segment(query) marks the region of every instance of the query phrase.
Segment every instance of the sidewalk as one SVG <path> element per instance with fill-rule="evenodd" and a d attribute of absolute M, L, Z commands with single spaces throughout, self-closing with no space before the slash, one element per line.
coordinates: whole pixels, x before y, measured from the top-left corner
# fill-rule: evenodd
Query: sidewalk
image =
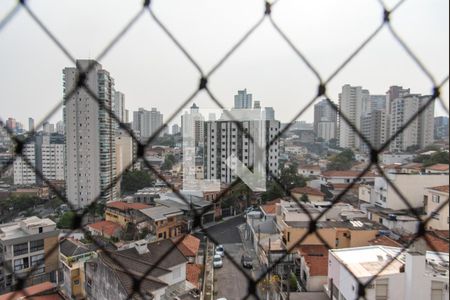
<path fill-rule="evenodd" d="M 262 275 L 263 271 L 261 267 L 261 264 L 257 256 L 256 251 L 253 244 L 251 240 L 250 233 L 247 227 L 248 226 L 246 223 L 239 226 L 239 232 L 241 236 L 242 243 L 244 251 L 253 258 L 253 267 L 251 272 L 252 276 L 253 279 L 256 280 Z"/>

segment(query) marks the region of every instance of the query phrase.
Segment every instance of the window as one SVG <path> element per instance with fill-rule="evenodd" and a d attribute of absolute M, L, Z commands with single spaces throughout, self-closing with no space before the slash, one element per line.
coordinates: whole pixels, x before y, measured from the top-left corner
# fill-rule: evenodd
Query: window
<path fill-rule="evenodd" d="M 74 280 L 73 283 L 75 285 L 79 285 L 80 283 L 80 281 L 78 280 Z"/>
<path fill-rule="evenodd" d="M 14 256 L 17 256 L 22 255 L 28 253 L 28 243 L 20 243 L 22 244 L 18 244 L 14 245 Z"/>
<path fill-rule="evenodd" d="M 431 300 L 440 300 L 444 299 L 444 293 L 443 289 L 444 289 L 444 282 L 432 281 L 431 290 Z"/>
<path fill-rule="evenodd" d="M 375 282 L 376 287 L 374 288 L 376 288 L 375 292 L 376 300 L 387 300 L 388 298 L 388 280 L 384 279 L 380 280 L 376 280 L 376 284 Z"/>
<path fill-rule="evenodd" d="M 439 195 L 437 195 L 433 194 L 432 197 L 432 202 L 439 204 L 440 203 L 440 199 Z"/>
<path fill-rule="evenodd" d="M 31 256 L 31 266 L 39 265 L 43 265 L 44 263 L 44 254 L 40 254 L 40 255 Z"/>
<path fill-rule="evenodd" d="M 36 240 L 34 241 L 30 241 L 30 252 L 35 252 L 40 251 L 44 249 L 44 240 Z"/>
<path fill-rule="evenodd" d="M 29 258 L 27 257 L 19 259 L 15 260 L 14 261 L 14 271 L 18 271 L 29 268 Z"/>

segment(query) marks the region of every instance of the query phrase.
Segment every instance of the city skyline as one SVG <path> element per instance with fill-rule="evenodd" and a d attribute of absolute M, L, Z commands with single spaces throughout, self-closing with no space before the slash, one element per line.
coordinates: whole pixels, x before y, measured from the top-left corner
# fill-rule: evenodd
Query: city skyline
<path fill-rule="evenodd" d="M 125 94 L 130 112 L 140 108 L 158 107 L 164 115 L 168 115 L 192 93 L 198 85 L 199 76 L 183 55 L 161 32 L 146 15 L 135 26 L 100 63 L 114 75 L 118 83 L 118 89 Z M 281 122 L 289 122 L 294 112 L 279 105 L 281 101 L 298 103 L 299 109 L 305 106 L 316 93 L 318 83 L 298 58 L 265 22 L 245 44 L 210 78 L 209 87 L 221 102 L 231 107 L 235 91 L 246 88 L 254 94 L 255 101 L 261 101 L 277 109 Z M 39 123 L 45 115 L 63 97 L 62 89 L 58 82 L 62 68 L 71 64 L 49 40 L 41 39 L 43 34 L 26 14 L 20 11 L 16 19 L 0 33 L 4 46 L 0 51 L 4 71 L 1 79 L 4 97 L 15 101 L 6 101 L 0 113 L 2 121 L 12 115 L 25 125 L 30 115 Z M 380 21 L 381 12 L 376 1 L 363 4 L 359 1 L 352 1 L 340 6 L 324 1 L 306 4 L 305 10 L 300 4 L 283 1 L 274 8 L 274 18 L 298 47 L 326 79 Z M 243 3 L 236 1 L 232 5 L 200 3 L 199 10 L 179 1 L 168 1 L 166 7 L 153 6 L 161 19 L 205 70 L 209 70 L 260 16 L 262 2 L 254 0 Z M 390 85 L 406 86 L 421 94 L 431 94 L 431 85 L 412 61 L 386 32 L 382 32 L 374 41 L 372 45 L 363 50 L 328 86 L 329 97 L 337 104 L 340 87 L 347 83 L 369 89 L 372 94 L 384 94 Z M 435 0 L 427 3 L 408 2 L 396 16 L 398 30 L 408 43 L 412 40 L 418 56 L 428 65 L 439 82 L 445 74 L 448 64 L 448 29 L 443 22 L 448 18 L 448 9 L 439 9 L 449 4 L 444 1 Z M 106 16 L 105 24 L 94 32 L 88 30 L 92 24 L 90 18 L 86 18 L 81 27 L 85 35 L 73 36 L 80 30 L 69 25 L 76 20 L 82 5 L 61 6 L 53 3 L 52 10 L 47 10 L 49 3 L 31 4 L 39 16 L 76 58 L 94 58 L 117 32 L 121 25 L 136 12 L 137 5 L 112 2 L 107 3 L 121 12 L 120 19 L 114 14 Z M 298 16 L 293 12 L 319 8 L 332 26 L 328 28 L 307 14 Z M 203 93 L 192 101 L 205 108 L 215 108 L 210 99 Z M 331 30 L 336 36 L 333 43 L 311 38 L 325 31 Z M 54 26 L 57 14 L 47 13 L 54 10 L 61 11 L 67 18 L 67 23 L 60 26 Z M 12 87 L 21 80 L 22 74 L 27 74 L 29 89 L 18 90 Z M 25 36 L 33 45 L 33 56 L 27 55 L 29 50 L 19 45 Z M 420 22 L 408 22 L 409 14 L 422 17 L 420 31 L 416 24 Z M 142 42 L 142 49 L 136 50 L 137 37 L 142 35 L 150 37 Z M 204 48 L 199 40 L 204 35 L 211 39 L 210 47 Z M 188 18 L 180 11 L 199 14 L 199 21 Z M 309 109 L 301 119 L 312 122 L 313 110 Z M 92 3 L 91 14 L 101 10 L 101 2 Z M 356 15 L 346 10 L 347 5 L 353 8 L 361 7 L 360 14 Z M 37 64 L 38 68 L 28 68 L 38 58 L 49 63 Z M 448 84 L 443 87 L 444 102 L 448 103 Z M 151 41 L 160 43 L 161 50 L 151 50 Z M 448 115 L 437 104 L 436 115 Z M 49 122 L 54 122 L 62 116 L 62 112 L 57 112 Z M 215 26 L 203 28 L 203 21 L 211 21 Z M 339 24 L 338 20 L 344 18 L 351 20 L 350 24 Z M 231 25 L 227 20 L 236 14 L 248 17 L 239 18 L 234 17 Z M 303 22 L 311 23 L 315 29 L 309 32 L 310 26 L 302 26 Z M 213 34 L 217 29 L 224 32 L 219 38 Z M 9 8 L 6 0 L 0 4 L 0 8 Z M 186 25 L 191 25 L 195 30 L 185 31 Z M 4 59 L 15 54 L 16 60 Z M 104 26 L 114 19 L 114 26 Z M 334 46 L 332 55 L 328 50 L 330 46 Z M 223 24 L 227 24 L 227 30 L 222 30 Z M 294 28 L 298 31 L 298 35 L 292 34 Z M 273 72 L 268 72 L 266 67 L 273 68 Z M 348 27 L 358 23 L 358 28 Z M 175 82 L 178 89 L 171 89 Z M 41 91 L 37 98 L 35 90 Z M 32 104 L 28 99 L 36 99 Z"/>

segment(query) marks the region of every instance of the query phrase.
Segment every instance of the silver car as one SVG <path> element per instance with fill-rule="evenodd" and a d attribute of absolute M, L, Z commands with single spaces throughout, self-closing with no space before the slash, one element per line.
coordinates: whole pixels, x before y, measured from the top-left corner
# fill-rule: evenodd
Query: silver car
<path fill-rule="evenodd" d="M 221 268 L 223 265 L 223 261 L 221 256 L 219 255 L 215 255 L 213 258 L 213 267 L 216 268 Z"/>

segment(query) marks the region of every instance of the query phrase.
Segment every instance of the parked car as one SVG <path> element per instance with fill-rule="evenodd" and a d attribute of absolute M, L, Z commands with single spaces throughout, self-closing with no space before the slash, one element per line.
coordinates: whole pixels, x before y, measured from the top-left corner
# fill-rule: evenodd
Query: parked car
<path fill-rule="evenodd" d="M 221 268 L 223 265 L 223 261 L 221 256 L 219 255 L 215 255 L 213 258 L 213 267 L 216 268 Z"/>
<path fill-rule="evenodd" d="M 245 254 L 243 255 L 242 255 L 241 259 L 241 263 L 244 268 L 250 268 L 250 270 L 253 266 L 253 261 L 251 257 L 249 255 Z"/>
<path fill-rule="evenodd" d="M 217 245 L 215 249 L 215 253 L 216 255 L 220 255 L 222 258 L 224 255 L 224 249 L 223 245 Z"/>

